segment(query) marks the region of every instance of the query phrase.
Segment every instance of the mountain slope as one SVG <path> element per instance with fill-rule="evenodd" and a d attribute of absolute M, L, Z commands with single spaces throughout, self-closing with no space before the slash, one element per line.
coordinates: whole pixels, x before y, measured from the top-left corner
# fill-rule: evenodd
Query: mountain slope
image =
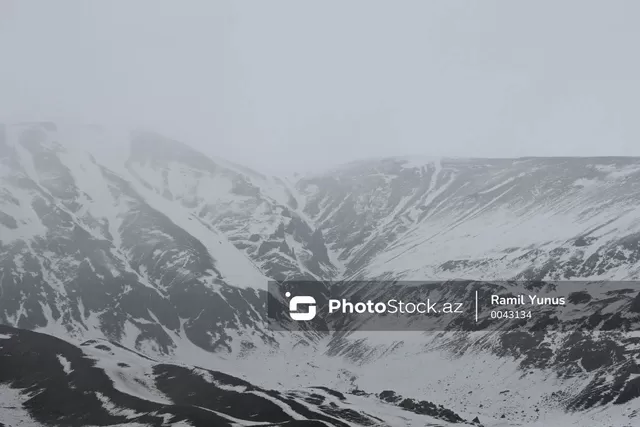
<path fill-rule="evenodd" d="M 182 208 L 210 226 L 224 233 L 235 246 L 245 252 L 271 278 L 283 279 L 289 277 L 326 278 L 336 273 L 336 269 L 328 258 L 322 235 L 297 214 L 298 202 L 284 181 L 263 175 L 245 168 L 220 161 L 215 161 L 182 144 L 155 134 L 136 132 L 132 136 L 130 157 L 127 162 L 127 168 L 144 186 L 166 199 L 179 202 Z"/>
<path fill-rule="evenodd" d="M 178 203 L 155 193 L 128 173 L 128 165 L 108 162 L 103 166 L 90 150 L 101 141 L 92 141 L 93 129 L 63 141 L 58 138 L 70 136 L 51 125 L 34 124 L 5 129 L 0 140 L 3 221 L 0 248 L 1 277 L 0 321 L 28 329 L 43 329 L 61 335 L 107 337 L 139 349 L 148 348 L 151 352 L 172 353 L 180 339 L 185 339 L 208 351 L 235 351 L 273 340 L 269 331 L 265 331 L 263 318 L 267 278 L 255 263 L 240 252 L 212 224 L 185 209 Z"/>
<path fill-rule="evenodd" d="M 352 164 L 326 174 L 303 179 L 298 184 L 299 191 L 306 195 L 305 213 L 320 225 L 331 248 L 346 265 L 348 274 L 368 279 L 386 275 L 405 280 L 460 278 L 504 280 L 514 278 L 567 280 L 584 278 L 629 279 L 639 278 L 640 244 L 640 158 L 544 158 L 498 159 L 415 159 L 392 158 Z"/>

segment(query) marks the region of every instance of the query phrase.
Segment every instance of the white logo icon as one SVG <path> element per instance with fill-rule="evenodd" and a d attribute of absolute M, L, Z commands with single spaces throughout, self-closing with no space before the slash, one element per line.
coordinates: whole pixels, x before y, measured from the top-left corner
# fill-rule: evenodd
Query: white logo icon
<path fill-rule="evenodd" d="M 291 318 L 296 321 L 308 321 L 313 319 L 316 315 L 316 301 L 313 297 L 309 296 L 296 296 L 290 299 L 289 306 L 289 310 Z M 298 312 L 298 305 L 308 305 L 308 312 Z M 288 298 L 292 295 L 289 291 L 284 294 Z"/>

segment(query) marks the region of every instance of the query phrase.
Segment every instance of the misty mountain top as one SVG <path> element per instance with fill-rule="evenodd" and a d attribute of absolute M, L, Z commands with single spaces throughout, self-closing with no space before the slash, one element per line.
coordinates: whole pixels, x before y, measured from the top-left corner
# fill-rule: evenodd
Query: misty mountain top
<path fill-rule="evenodd" d="M 199 141 L 193 146 L 187 142 L 160 134 L 151 129 L 135 128 L 118 125 L 85 124 L 55 121 L 57 122 L 36 122 L 0 123 L 5 142 L 18 141 L 22 144 L 35 140 L 60 148 L 85 151 L 114 166 L 130 158 L 134 159 L 149 156 L 157 160 L 181 162 L 189 161 L 201 167 L 212 160 L 220 166 L 260 176 L 265 175 L 261 172 L 226 160 L 223 152 L 216 156 L 203 153 L 192 147 L 206 145 L 206 141 Z M 476 168 L 483 164 L 491 165 L 497 167 L 542 161 L 571 169 L 577 167 L 592 167 L 595 171 L 606 172 L 607 167 L 614 173 L 611 177 L 623 175 L 636 170 L 624 167 L 640 164 L 640 157 L 614 156 L 586 157 L 543 157 L 495 158 L 437 157 L 421 155 L 401 155 L 369 158 L 364 152 L 360 160 L 345 162 L 338 166 L 326 168 L 326 172 L 317 172 L 307 173 L 300 171 L 293 174 L 287 171 L 284 175 L 300 178 L 349 170 L 386 169 L 401 165 L 405 168 L 416 169 L 442 163 L 457 165 L 471 164 Z"/>

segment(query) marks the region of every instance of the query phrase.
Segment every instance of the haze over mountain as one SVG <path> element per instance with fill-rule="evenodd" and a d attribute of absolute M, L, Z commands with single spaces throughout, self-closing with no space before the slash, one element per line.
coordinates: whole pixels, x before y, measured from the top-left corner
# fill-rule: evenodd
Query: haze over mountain
<path fill-rule="evenodd" d="M 293 179 L 269 176 L 218 158 L 210 158 L 184 144 L 153 132 L 51 123 L 21 123 L 0 126 L 0 324 L 0 355 L 0 386 L 4 400 L 0 406 L 0 422 L 9 425 L 27 418 L 32 425 L 256 425 L 535 425 L 634 425 L 640 409 L 639 352 L 640 276 L 640 157 L 587 157 L 494 159 L 397 157 L 351 163 L 326 172 Z M 478 289 L 514 290 L 522 282 L 542 282 L 539 293 L 562 281 L 590 281 L 576 300 L 572 330 L 466 331 L 443 325 L 439 333 L 355 331 L 351 333 L 288 332 L 271 329 L 266 311 L 268 280 L 314 279 L 323 291 L 335 280 L 440 281 L 435 291 L 441 297 L 461 298 Z M 80 397 L 99 412 L 84 413 L 76 406 L 60 405 L 60 400 Z M 461 288 L 442 282 L 454 279 L 474 280 Z M 378 297 L 410 291 L 390 287 Z"/>

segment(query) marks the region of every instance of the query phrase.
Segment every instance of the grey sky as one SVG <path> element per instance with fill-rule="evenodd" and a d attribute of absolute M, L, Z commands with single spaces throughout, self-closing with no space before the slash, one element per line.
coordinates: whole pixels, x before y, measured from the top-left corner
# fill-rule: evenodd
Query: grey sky
<path fill-rule="evenodd" d="M 316 168 L 364 157 L 421 154 L 433 156 L 640 155 L 640 60 L 637 56 L 639 1 L 446 1 L 408 0 L 260 1 L 170 0 L 48 1 L 0 0 L 0 116 L 5 120 L 43 118 L 140 125 L 177 137 L 207 152 L 264 170 Z"/>

